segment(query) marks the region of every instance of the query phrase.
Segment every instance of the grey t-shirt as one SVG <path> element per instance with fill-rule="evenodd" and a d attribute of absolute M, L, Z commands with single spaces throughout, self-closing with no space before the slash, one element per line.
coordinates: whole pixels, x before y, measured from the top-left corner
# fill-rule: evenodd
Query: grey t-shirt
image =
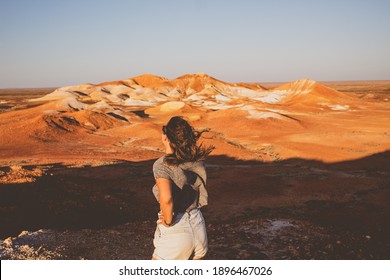
<path fill-rule="evenodd" d="M 179 166 L 169 165 L 164 162 L 164 157 L 160 157 L 153 165 L 153 171 L 155 179 L 160 178 L 164 178 L 170 180 L 172 184 L 172 193 L 175 213 L 179 213 L 184 212 L 207 205 L 207 199 L 208 197 L 206 189 L 206 171 L 204 161 L 187 162 L 177 165 Z M 153 192 L 158 202 L 159 200 L 159 193 L 157 185 L 153 185 Z"/>

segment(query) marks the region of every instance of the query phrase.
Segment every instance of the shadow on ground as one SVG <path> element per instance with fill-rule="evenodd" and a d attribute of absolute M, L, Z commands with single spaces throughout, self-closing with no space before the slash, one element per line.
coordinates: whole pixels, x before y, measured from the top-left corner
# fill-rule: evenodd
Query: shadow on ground
<path fill-rule="evenodd" d="M 203 211 L 207 221 L 210 245 L 209 258 L 218 259 L 389 259 L 390 248 L 390 152 L 385 152 L 360 159 L 330 164 L 312 160 L 292 159 L 269 163 L 239 160 L 223 156 L 211 156 L 207 162 L 208 175 L 209 204 Z M 127 259 L 148 259 L 153 251 L 152 240 L 158 206 L 151 192 L 153 181 L 152 167 L 154 160 L 140 162 L 118 162 L 110 165 L 73 167 L 56 164 L 40 167 L 46 174 L 32 183 L 0 184 L 0 239 L 19 235 L 21 231 L 28 231 L 16 238 L 8 238 L 8 243 L 17 246 L 28 245 L 34 248 L 43 246 L 53 251 L 61 247 L 62 252 L 52 258 Z M 2 258 L 14 258 L 9 254 L 5 254 L 4 241 Z M 9 171 L 9 167 L 4 167 L 0 169 L 5 174 Z M 29 258 L 40 255 L 34 251 Z M 37 166 L 24 166 L 26 170 Z M 47 229 L 38 233 L 33 232 L 41 229 Z"/>

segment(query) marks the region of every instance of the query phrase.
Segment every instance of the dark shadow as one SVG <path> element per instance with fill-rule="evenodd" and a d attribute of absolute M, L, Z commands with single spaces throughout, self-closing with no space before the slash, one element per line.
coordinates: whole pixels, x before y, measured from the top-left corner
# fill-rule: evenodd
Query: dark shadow
<path fill-rule="evenodd" d="M 390 236 L 390 152 L 387 151 L 359 159 L 334 163 L 326 163 L 319 161 L 298 158 L 266 163 L 257 161 L 240 160 L 224 156 L 212 156 L 207 160 L 209 204 L 203 211 L 207 222 L 215 226 L 231 223 L 239 224 L 256 219 L 295 219 L 330 229 L 335 232 L 350 232 L 357 236 L 366 236 L 375 237 L 376 243 L 372 245 L 375 250 L 383 250 L 390 247 L 388 236 Z M 153 180 L 152 167 L 154 160 L 140 162 L 121 162 L 104 166 L 94 166 L 74 167 L 55 164 L 45 168 L 46 175 L 37 179 L 35 183 L 11 184 L 0 184 L 0 238 L 17 235 L 23 230 L 37 230 L 42 228 L 61 229 L 101 228 L 132 222 L 155 221 L 158 205 L 152 193 Z M 1 167 L 0 171 L 9 172 L 9 167 Z M 27 169 L 32 169 L 37 166 L 23 166 Z"/>
<path fill-rule="evenodd" d="M 145 110 L 135 110 L 137 111 L 132 111 L 133 113 L 142 118 L 149 118 L 149 114 L 147 114 L 146 115 Z"/>
<path fill-rule="evenodd" d="M 82 228 L 100 228 L 128 222 L 153 219 L 158 210 L 158 206 L 151 192 L 153 184 L 153 175 L 151 169 L 153 161 L 138 162 L 122 162 L 112 165 L 93 167 L 89 166 L 81 167 L 68 167 L 61 164 L 54 164 L 46 171 L 46 175 L 37 179 L 35 183 L 11 184 L 0 184 L 0 238 L 17 235 L 23 230 L 36 230 L 42 228 L 73 229 Z M 24 166 L 25 169 L 32 169 L 37 166 Z M 0 168 L 4 172 L 8 172 L 9 168 Z"/>
<path fill-rule="evenodd" d="M 107 113 L 107 114 L 117 119 L 127 122 L 129 122 L 127 118 L 124 117 L 113 112 L 111 112 Z"/>

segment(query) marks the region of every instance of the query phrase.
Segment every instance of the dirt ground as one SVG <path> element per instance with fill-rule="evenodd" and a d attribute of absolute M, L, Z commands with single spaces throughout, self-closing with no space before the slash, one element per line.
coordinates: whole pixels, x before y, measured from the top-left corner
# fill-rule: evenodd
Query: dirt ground
<path fill-rule="evenodd" d="M 363 118 L 363 111 L 349 113 L 331 112 L 327 114 L 312 113 L 291 115 L 301 122 L 289 119 L 281 126 L 277 121 L 238 121 L 233 124 L 231 120 L 241 116 L 221 117 L 221 111 L 205 113 L 201 120 L 193 122 L 195 126 L 211 128 L 204 138 L 205 143 L 213 143 L 218 147 L 207 162 L 209 203 L 203 210 L 207 225 L 209 242 L 208 259 L 390 259 L 390 152 L 388 148 L 390 142 L 388 103 L 390 83 L 340 83 L 340 91 L 356 90 L 348 94 L 355 94 L 367 104 L 373 104 L 367 112 L 372 118 Z M 0 259 L 150 259 L 153 251 L 152 243 L 158 207 L 151 190 L 154 183 L 152 169 L 153 162 L 162 155 L 160 139 L 160 125 L 167 117 L 158 120 L 134 117 L 138 124 L 119 125 L 103 122 L 111 128 L 85 132 L 79 128 L 69 131 L 54 132 L 53 127 L 41 129 L 36 113 L 40 104 L 30 105 L 4 91 L 0 91 L 0 100 L 14 100 L 15 104 L 8 102 L 0 113 L 1 142 L 0 153 Z M 259 149 L 254 144 L 255 136 L 270 144 Z M 30 126 L 39 128 L 29 134 L 25 128 Z M 383 90 L 376 95 L 369 91 L 379 87 Z M 268 133 L 256 133 L 258 124 Z M 19 120 L 12 127 L 9 120 Z M 238 129 L 248 124 L 247 129 Z M 325 125 L 314 125 L 321 122 Z"/>
<path fill-rule="evenodd" d="M 208 164 L 210 203 L 204 210 L 208 228 L 210 248 L 208 259 L 389 259 L 390 207 L 388 201 L 390 190 L 389 152 L 359 160 L 336 164 L 324 164 L 319 162 L 300 160 L 290 160 L 273 163 L 262 163 L 242 161 L 223 157 L 211 157 Z M 26 167 L 26 169 L 40 168 L 47 176 L 38 177 L 37 181 L 14 185 L 3 185 L 1 191 L 1 224 L 8 226 L 2 229 L 2 259 L 14 258 L 97 259 L 148 259 L 153 251 L 152 238 L 155 227 L 155 213 L 159 210 L 150 189 L 153 183 L 151 169 L 153 161 L 137 162 L 122 162 L 99 166 L 69 167 L 60 165 Z M 232 178 L 240 174 L 240 188 L 236 187 L 237 181 Z"/>

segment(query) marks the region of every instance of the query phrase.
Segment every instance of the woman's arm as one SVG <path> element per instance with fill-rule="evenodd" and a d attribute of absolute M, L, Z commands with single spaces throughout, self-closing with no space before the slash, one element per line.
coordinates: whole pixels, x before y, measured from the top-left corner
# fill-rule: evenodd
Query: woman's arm
<path fill-rule="evenodd" d="M 168 226 L 172 223 L 173 219 L 173 206 L 172 189 L 171 184 L 169 180 L 164 178 L 157 178 L 156 181 L 158 187 L 160 200 L 160 207 L 162 215 L 161 220 L 160 220 L 163 225 Z"/>

